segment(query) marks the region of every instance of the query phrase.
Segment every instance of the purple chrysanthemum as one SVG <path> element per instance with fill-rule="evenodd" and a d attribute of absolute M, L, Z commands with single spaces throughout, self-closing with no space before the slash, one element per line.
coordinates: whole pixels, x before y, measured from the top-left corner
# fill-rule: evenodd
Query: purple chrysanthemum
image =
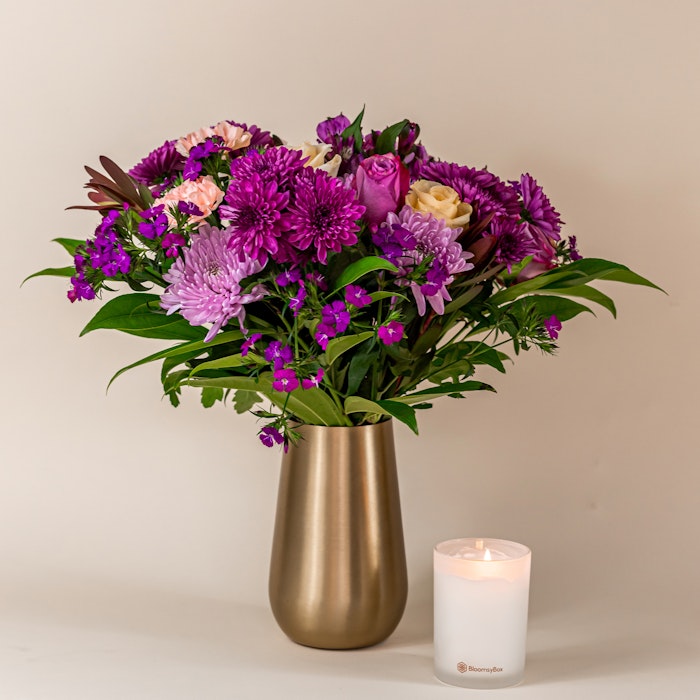
<path fill-rule="evenodd" d="M 380 341 L 385 345 L 389 345 L 400 342 L 403 337 L 404 325 L 397 321 L 390 321 L 390 322 L 379 327 L 377 332 Z"/>
<path fill-rule="evenodd" d="M 474 210 L 470 220 L 471 225 L 483 221 L 486 217 L 490 216 L 496 219 L 503 217 L 510 218 L 518 218 L 520 214 L 520 204 L 516 190 L 485 169 L 478 169 L 451 163 L 434 161 L 427 163 L 421 168 L 420 174 L 421 178 L 438 182 L 453 188 L 458 194 L 461 200 L 470 204 Z"/>
<path fill-rule="evenodd" d="M 399 240 L 414 247 L 405 249 L 393 260 L 399 268 L 399 276 L 406 276 L 427 259 L 433 261 L 427 278 L 428 286 L 422 285 L 413 279 L 410 284 L 420 315 L 426 314 L 426 299 L 437 314 L 444 314 L 444 302 L 451 299 L 446 287 L 454 281 L 454 275 L 473 269 L 473 264 L 466 261 L 473 255 L 463 250 L 457 239 L 461 230 L 450 228 L 444 221 L 429 214 L 414 211 L 410 206 L 406 205 L 398 214 L 389 213 L 385 226 L 398 235 L 393 243 L 400 245 Z"/>
<path fill-rule="evenodd" d="M 340 179 L 335 178 L 320 170 L 305 169 L 304 174 L 297 181 L 295 192 L 295 203 L 289 207 L 289 225 L 293 232 L 288 236 L 289 241 L 302 250 L 314 248 L 318 261 L 326 265 L 328 252 L 339 252 L 343 246 L 352 245 L 357 242 L 356 232 L 360 229 L 357 221 L 365 211 L 365 207 L 358 203 L 353 190 L 345 187 Z"/>
<path fill-rule="evenodd" d="M 562 222 L 559 214 L 551 204 L 550 200 L 544 193 L 542 188 L 528 172 L 520 176 L 520 181 L 515 181 L 511 183 L 516 191 L 522 198 L 522 215 L 526 222 L 532 226 L 536 227 L 550 239 L 559 240 Z"/>
<path fill-rule="evenodd" d="M 152 151 L 129 171 L 129 175 L 139 182 L 150 187 L 169 179 L 183 170 L 185 159 L 175 148 L 175 139 L 167 142 Z"/>
<path fill-rule="evenodd" d="M 250 257 L 259 261 L 263 266 L 266 262 L 269 254 L 275 254 L 279 247 L 278 239 L 288 227 L 284 211 L 289 201 L 289 193 L 278 191 L 275 181 L 265 182 L 255 173 L 245 180 L 232 182 L 227 191 L 225 198 L 227 205 L 223 205 L 218 209 L 221 217 L 229 221 L 230 245 L 241 257 Z"/>
<path fill-rule="evenodd" d="M 532 238 L 527 227 L 524 222 L 517 223 L 514 219 L 501 219 L 492 223 L 491 232 L 496 240 L 496 247 L 494 253 L 495 260 L 501 264 L 506 264 L 509 273 L 513 264 L 517 264 L 528 256 L 533 255 L 538 251 L 538 246 Z"/>
<path fill-rule="evenodd" d="M 213 323 L 204 340 L 209 341 L 231 318 L 236 318 L 244 330 L 245 305 L 263 299 L 267 292 L 261 284 L 244 293 L 241 283 L 245 278 L 260 271 L 263 266 L 255 259 L 241 260 L 239 255 L 229 247 L 231 233 L 203 224 L 196 233 L 191 236 L 189 247 L 184 249 L 183 256 L 178 258 L 163 278 L 170 284 L 161 297 L 161 305 L 169 315 L 177 311 L 194 326 Z"/>
<path fill-rule="evenodd" d="M 230 168 L 232 178 L 239 181 L 248 179 L 254 174 L 258 175 L 264 182 L 275 182 L 279 191 L 288 189 L 296 176 L 301 172 L 304 167 L 301 151 L 288 149 L 284 147 L 268 148 L 262 153 L 254 150 L 232 161 Z"/>

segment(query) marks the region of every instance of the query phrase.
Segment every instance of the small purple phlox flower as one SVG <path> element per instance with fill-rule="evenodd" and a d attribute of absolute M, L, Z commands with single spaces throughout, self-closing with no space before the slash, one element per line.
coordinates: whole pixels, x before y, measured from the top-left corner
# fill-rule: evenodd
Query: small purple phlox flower
<path fill-rule="evenodd" d="M 271 341 L 264 351 L 264 358 L 269 362 L 271 362 L 276 370 L 284 367 L 284 365 L 289 364 L 293 361 L 293 351 L 290 345 L 284 345 L 284 347 L 280 341 Z"/>
<path fill-rule="evenodd" d="M 180 213 L 186 214 L 190 216 L 203 216 L 203 213 L 199 207 L 195 203 L 186 201 L 180 200 L 177 206 Z"/>
<path fill-rule="evenodd" d="M 258 333 L 254 333 L 242 343 L 241 350 L 241 356 L 246 357 L 250 351 L 255 348 L 255 343 L 262 338 L 262 334 Z"/>
<path fill-rule="evenodd" d="M 72 276 L 70 280 L 73 287 L 67 293 L 67 297 L 72 303 L 78 300 L 90 300 L 95 298 L 95 292 L 91 285 L 85 279 L 85 274 L 86 260 L 84 256 L 77 253 L 74 257 L 74 263 L 76 270 L 76 275 Z"/>
<path fill-rule="evenodd" d="M 273 373 L 274 380 L 272 386 L 274 390 L 282 392 L 291 392 L 299 387 L 299 381 L 294 370 L 290 368 L 277 368 Z"/>
<path fill-rule="evenodd" d="M 336 334 L 345 332 L 350 322 L 350 315 L 344 302 L 337 300 L 323 307 L 322 312 L 322 324 L 333 327 Z"/>
<path fill-rule="evenodd" d="M 138 228 L 139 234 L 148 239 L 152 240 L 164 234 L 168 227 L 168 219 L 164 212 L 164 205 L 162 204 L 155 207 L 142 211 L 140 215 L 145 221 L 139 223 Z"/>
<path fill-rule="evenodd" d="M 319 346 L 325 351 L 327 347 L 329 340 L 336 336 L 337 334 L 335 327 L 323 323 L 319 323 L 316 328 L 315 335 L 315 339 Z"/>
<path fill-rule="evenodd" d="M 302 276 L 302 271 L 298 268 L 291 268 L 284 271 L 277 276 L 275 280 L 276 284 L 281 287 L 285 287 L 289 285 L 299 281 Z"/>
<path fill-rule="evenodd" d="M 305 278 L 310 282 L 318 287 L 318 289 L 325 292 L 328 288 L 327 284 L 324 277 L 321 273 L 317 271 L 313 271 L 306 274 Z"/>
<path fill-rule="evenodd" d="M 166 257 L 177 257 L 179 253 L 179 248 L 185 245 L 186 241 L 183 235 L 171 231 L 164 236 L 161 242 L 162 247 L 165 251 Z"/>
<path fill-rule="evenodd" d="M 556 315 L 552 315 L 549 319 L 545 320 L 544 325 L 546 330 L 548 334 L 551 339 L 555 340 L 559 337 L 559 332 L 562 328 L 562 324 L 559 320 Z"/>
<path fill-rule="evenodd" d="M 307 294 L 304 285 L 300 280 L 298 290 L 296 295 L 291 297 L 289 303 L 289 308 L 293 311 L 293 315 L 295 318 L 303 307 L 305 298 L 306 298 Z"/>
<path fill-rule="evenodd" d="M 434 259 L 429 269 L 426 274 L 426 283 L 420 286 L 420 290 L 425 297 L 430 297 L 439 294 L 445 283 L 449 277 L 447 270 L 441 265 L 438 259 Z"/>
<path fill-rule="evenodd" d="M 209 138 L 193 147 L 190 151 L 183 170 L 183 178 L 186 180 L 196 180 L 199 176 L 203 168 L 202 161 L 211 155 L 220 151 L 224 148 L 221 137 L 215 136 Z"/>
<path fill-rule="evenodd" d="M 404 325 L 397 321 L 391 321 L 388 323 L 383 325 L 378 328 L 378 336 L 382 343 L 389 345 L 400 342 L 403 337 Z"/>
<path fill-rule="evenodd" d="M 345 298 L 346 302 L 359 309 L 364 307 L 372 302 L 372 298 L 362 287 L 350 284 L 345 289 Z"/>
<path fill-rule="evenodd" d="M 278 429 L 272 426 L 266 426 L 259 432 L 259 438 L 263 445 L 267 447 L 272 447 L 276 444 L 281 444 L 284 442 L 284 438 Z"/>
<path fill-rule="evenodd" d="M 315 375 L 307 378 L 302 379 L 302 389 L 307 390 L 319 387 L 322 380 L 325 374 L 323 369 L 319 368 Z"/>
<path fill-rule="evenodd" d="M 576 236 L 568 236 L 569 256 L 572 261 L 576 261 L 582 259 L 582 256 L 579 251 L 577 247 L 577 241 Z"/>

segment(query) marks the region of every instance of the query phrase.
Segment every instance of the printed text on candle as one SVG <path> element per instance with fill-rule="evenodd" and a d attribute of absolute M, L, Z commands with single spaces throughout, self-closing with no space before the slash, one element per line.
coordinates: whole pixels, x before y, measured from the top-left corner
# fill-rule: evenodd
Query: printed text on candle
<path fill-rule="evenodd" d="M 498 666 L 484 667 L 479 667 L 470 665 L 460 661 L 457 665 L 457 669 L 460 673 L 464 673 L 468 671 L 475 673 L 499 673 L 503 672 L 503 668 Z"/>

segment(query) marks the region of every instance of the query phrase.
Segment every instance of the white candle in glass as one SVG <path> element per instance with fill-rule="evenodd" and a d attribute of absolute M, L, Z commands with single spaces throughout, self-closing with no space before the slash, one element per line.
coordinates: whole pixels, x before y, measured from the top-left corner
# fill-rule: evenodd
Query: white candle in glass
<path fill-rule="evenodd" d="M 435 674 L 438 679 L 448 684 L 471 688 L 500 688 L 518 684 L 524 674 L 531 554 L 529 547 L 504 540 L 484 538 L 465 538 L 446 541 L 436 545 L 434 552 L 434 648 Z"/>

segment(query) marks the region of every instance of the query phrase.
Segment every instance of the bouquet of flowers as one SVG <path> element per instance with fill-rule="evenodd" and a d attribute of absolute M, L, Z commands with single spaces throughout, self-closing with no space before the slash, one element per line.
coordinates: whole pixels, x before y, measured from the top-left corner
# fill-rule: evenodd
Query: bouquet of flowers
<path fill-rule="evenodd" d="M 462 398 L 469 391 L 494 389 L 472 377 L 480 364 L 504 372 L 505 345 L 515 353 L 535 347 L 552 354 L 562 323 L 598 304 L 616 314 L 612 299 L 589 284 L 598 279 L 655 286 L 623 265 L 580 256 L 574 236 L 562 239 L 560 216 L 535 179 L 528 174 L 507 182 L 488 171 L 440 160 L 430 155 L 419 140 L 419 126 L 405 119 L 380 131 L 362 132 L 362 113 L 352 122 L 341 114 L 317 125 L 317 141 L 290 148 L 272 133 L 229 120 L 164 143 L 126 173 L 107 157 L 100 158 L 106 175 L 87 166 L 90 207 L 102 217 L 91 239 L 56 239 L 73 257 L 73 265 L 34 274 L 70 277 L 69 300 L 91 300 L 125 282 L 131 291 L 108 300 L 83 330 L 109 329 L 178 343 L 118 371 L 159 360 L 164 392 L 176 407 L 183 385 L 200 387 L 204 406 L 228 401 L 238 413 L 251 411 L 263 421 L 258 436 L 265 445 L 290 444 L 296 423 L 335 426 L 361 425 L 395 417 L 417 432 L 416 410 L 428 408 L 438 397 Z"/>

